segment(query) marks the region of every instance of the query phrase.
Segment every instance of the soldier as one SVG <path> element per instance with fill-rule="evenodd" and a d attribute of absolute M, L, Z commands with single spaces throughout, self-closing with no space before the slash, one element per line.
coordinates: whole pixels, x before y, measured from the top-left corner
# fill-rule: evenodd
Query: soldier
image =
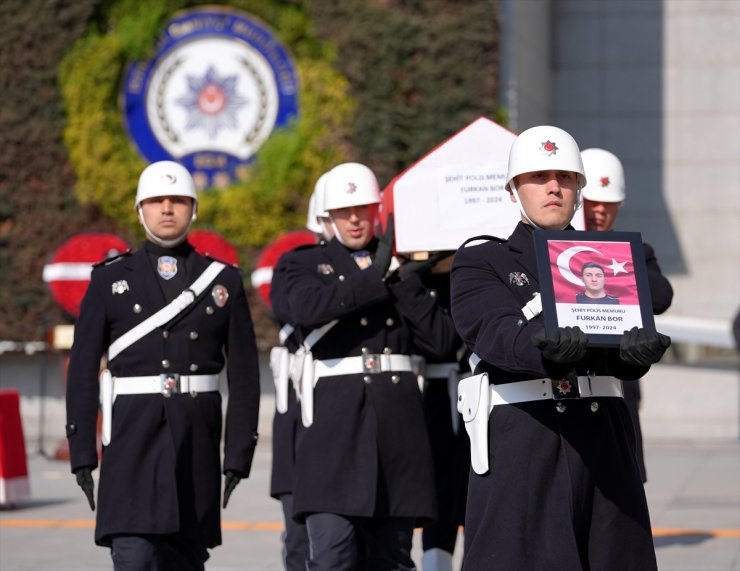
<path fill-rule="evenodd" d="M 301 343 L 291 319 L 286 298 L 287 294 L 284 268 L 289 255 L 314 246 L 309 244 L 282 255 L 276 264 L 271 281 L 270 292 L 271 307 L 280 328 L 279 335 L 282 345 L 271 350 L 271 364 L 276 381 L 276 400 L 277 408 L 273 423 L 273 450 L 270 495 L 281 502 L 285 527 L 282 537 L 283 546 L 282 557 L 286 571 L 304 571 L 309 554 L 309 543 L 305 524 L 293 519 L 293 501 L 294 443 L 300 417 L 300 410 L 295 391 L 290 388 L 291 380 L 295 386 L 300 379 L 291 379 L 290 372 L 295 353 Z M 316 235 L 318 244 L 332 237 L 325 223 L 325 213 L 318 211 L 318 205 L 323 203 L 325 173 L 317 181 L 309 202 L 306 227 Z"/>
<path fill-rule="evenodd" d="M 613 153 L 599 148 L 590 148 L 582 151 L 582 158 L 588 183 L 582 190 L 586 229 L 593 231 L 612 231 L 617 218 L 619 210 L 625 199 L 625 181 L 624 170 L 620 160 Z M 670 307 L 673 296 L 673 290 L 669 281 L 662 273 L 651 245 L 643 243 L 643 247 L 654 314 L 662 314 Z M 635 428 L 636 454 L 643 482 L 647 482 L 639 410 L 641 399 L 640 380 L 624 384 L 624 398 L 629 410 Z"/>
<path fill-rule="evenodd" d="M 376 177 L 368 167 L 357 163 L 345 163 L 332 168 L 326 180 L 324 209 L 329 214 L 335 237 L 323 245 L 287 256 L 286 270 L 289 313 L 303 340 L 304 367 L 301 385 L 302 429 L 297 437 L 294 489 L 294 515 L 307 524 L 311 548 L 308 569 L 414 569 L 410 554 L 414 526 L 434 517 L 435 509 L 431 453 L 426 433 L 419 382 L 412 368 L 411 351 L 416 350 L 428 355 L 446 354 L 454 347 L 455 335 L 451 319 L 412 270 L 424 269 L 416 264 L 387 276 L 392 254 L 392 220 L 380 241 L 373 236 L 380 195 Z"/>
<path fill-rule="evenodd" d="M 76 326 L 68 373 L 67 398 L 67 426 L 72 470 L 91 506 L 95 510 L 92 470 L 97 467 L 96 434 L 99 388 L 103 420 L 103 440 L 95 540 L 98 545 L 110 547 L 114 569 L 203 570 L 209 549 L 221 544 L 220 501 L 222 402 L 218 379 L 225 360 L 228 389 L 223 470 L 225 476 L 223 508 L 240 479 L 248 477 L 256 444 L 260 386 L 255 336 L 239 269 L 197 254 L 186 239 L 197 213 L 197 195 L 190 173 L 178 163 L 163 161 L 148 165 L 139 178 L 135 206 L 147 239 L 137 252 L 108 260 L 94 269 Z M 107 367 L 98 378 L 101 356 L 107 353 Z"/>
<path fill-rule="evenodd" d="M 456 254 L 452 270 L 452 312 L 458 332 L 471 351 L 478 356 L 480 374 L 461 381 L 458 405 L 471 432 L 472 471 L 469 485 L 465 532 L 465 570 L 470 571 L 497 569 L 558 570 L 636 570 L 657 569 L 647 504 L 638 468 L 634 460 L 631 422 L 621 394 L 621 379 L 635 380 L 660 358 L 671 341 L 667 337 L 636 328 L 624 333 L 617 348 L 589 347 L 586 335 L 577 327 L 565 327 L 546 334 L 536 295 L 539 287 L 533 232 L 567 229 L 580 201 L 579 192 L 586 182 L 578 145 L 567 132 L 552 126 L 538 126 L 522 132 L 511 146 L 506 186 L 513 201 L 519 204 L 522 219 L 508 240 L 484 238 L 467 242 Z"/>

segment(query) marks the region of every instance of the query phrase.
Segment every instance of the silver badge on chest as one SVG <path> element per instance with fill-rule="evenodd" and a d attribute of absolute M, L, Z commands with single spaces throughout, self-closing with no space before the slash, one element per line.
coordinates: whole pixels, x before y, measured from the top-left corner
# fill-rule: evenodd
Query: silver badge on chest
<path fill-rule="evenodd" d="M 525 285 L 529 285 L 529 279 L 525 273 L 521 272 L 510 272 L 509 275 L 509 281 L 511 285 L 515 285 L 521 287 Z"/>
<path fill-rule="evenodd" d="M 228 291 L 225 286 L 218 284 L 213 287 L 211 292 L 214 302 L 218 308 L 223 308 L 228 300 L 229 295 Z"/>
<path fill-rule="evenodd" d="M 122 294 L 130 289 L 128 284 L 126 280 L 118 280 L 112 284 L 112 294 Z"/>

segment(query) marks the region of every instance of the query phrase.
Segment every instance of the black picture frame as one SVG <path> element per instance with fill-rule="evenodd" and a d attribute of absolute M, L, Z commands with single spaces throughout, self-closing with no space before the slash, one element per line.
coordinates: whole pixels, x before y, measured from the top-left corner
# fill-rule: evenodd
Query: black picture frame
<path fill-rule="evenodd" d="M 642 239 L 640 232 L 553 231 L 536 230 L 533 235 L 540 279 L 543 314 L 546 331 L 551 332 L 559 327 L 578 326 L 588 336 L 590 346 L 614 347 L 619 344 L 623 332 L 637 326 L 651 332 L 656 332 Z M 581 277 L 577 276 L 572 267 L 580 263 Z M 588 287 L 582 277 L 587 275 Z M 574 294 L 579 287 L 583 291 Z"/>

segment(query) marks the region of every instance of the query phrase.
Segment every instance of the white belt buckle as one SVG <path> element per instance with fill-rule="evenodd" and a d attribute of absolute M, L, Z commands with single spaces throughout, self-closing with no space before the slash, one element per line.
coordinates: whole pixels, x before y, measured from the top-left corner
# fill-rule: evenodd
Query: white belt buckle
<path fill-rule="evenodd" d="M 363 373 L 379 373 L 382 371 L 381 362 L 381 355 L 377 354 L 363 354 L 362 359 Z"/>
<path fill-rule="evenodd" d="M 160 392 L 164 397 L 169 398 L 174 394 L 181 392 L 180 375 L 176 373 L 166 373 L 164 374 L 160 374 Z"/>

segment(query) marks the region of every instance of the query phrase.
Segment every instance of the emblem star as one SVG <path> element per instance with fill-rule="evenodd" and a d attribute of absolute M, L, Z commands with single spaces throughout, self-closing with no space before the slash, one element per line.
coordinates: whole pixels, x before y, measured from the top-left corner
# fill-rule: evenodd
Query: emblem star
<path fill-rule="evenodd" d="M 612 270 L 614 277 L 620 273 L 628 273 L 624 267 L 627 262 L 618 262 L 612 257 L 612 264 L 605 266 Z"/>

